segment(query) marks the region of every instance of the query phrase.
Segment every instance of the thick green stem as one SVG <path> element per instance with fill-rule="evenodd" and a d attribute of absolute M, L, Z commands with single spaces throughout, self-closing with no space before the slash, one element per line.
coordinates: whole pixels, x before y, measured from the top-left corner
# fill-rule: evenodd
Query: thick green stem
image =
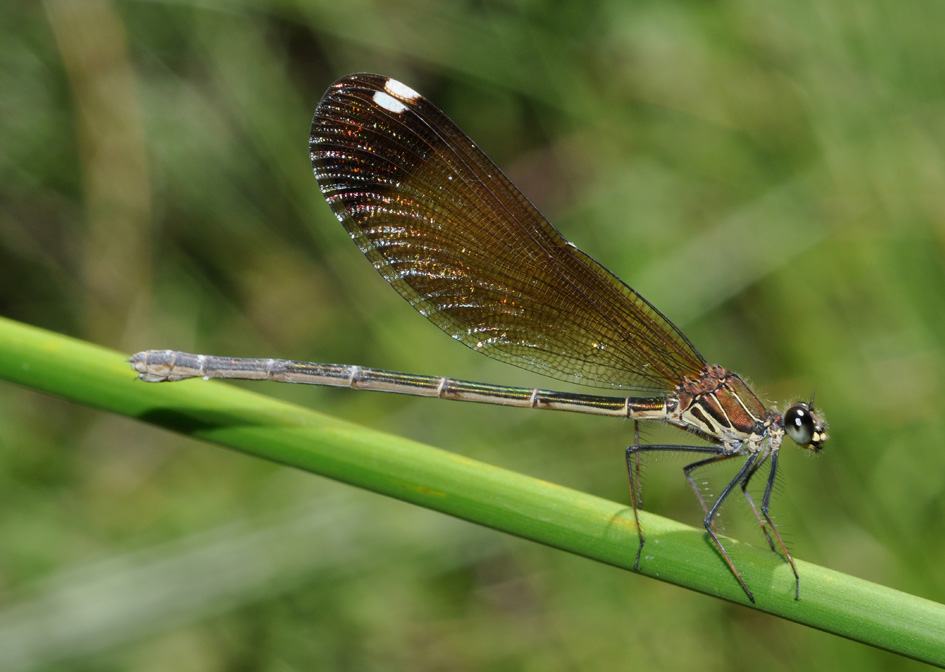
<path fill-rule="evenodd" d="M 628 505 L 612 502 L 338 420 L 229 385 L 196 380 L 172 384 L 149 384 L 138 382 L 122 354 L 0 318 L 0 378 L 31 389 L 143 421 L 250 454 L 362 487 L 625 569 L 632 568 L 639 537 Z M 757 599 L 756 609 L 937 665 L 945 665 L 945 606 L 798 560 L 803 600 L 795 601 L 791 568 L 772 552 L 727 540 L 737 553 L 739 567 Z M 642 513 L 648 541 L 639 573 L 748 606 L 743 592 L 703 532 L 664 518 Z"/>

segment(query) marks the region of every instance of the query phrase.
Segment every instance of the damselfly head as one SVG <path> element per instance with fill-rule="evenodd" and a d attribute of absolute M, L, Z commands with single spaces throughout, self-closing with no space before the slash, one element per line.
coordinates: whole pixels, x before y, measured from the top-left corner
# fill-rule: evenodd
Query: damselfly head
<path fill-rule="evenodd" d="M 783 425 L 785 433 L 800 446 L 818 452 L 822 449 L 822 444 L 828 440 L 827 425 L 815 412 L 812 398 L 810 403 L 799 402 L 790 407 L 783 415 Z"/>

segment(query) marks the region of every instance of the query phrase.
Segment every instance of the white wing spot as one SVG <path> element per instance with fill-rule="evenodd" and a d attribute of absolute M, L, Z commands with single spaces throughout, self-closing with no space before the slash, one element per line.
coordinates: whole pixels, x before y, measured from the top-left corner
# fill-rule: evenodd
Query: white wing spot
<path fill-rule="evenodd" d="M 396 80 L 392 79 L 388 79 L 385 84 L 385 90 L 394 96 L 403 100 L 412 100 L 420 98 L 420 94 L 411 88 Z"/>
<path fill-rule="evenodd" d="M 376 104 L 385 109 L 396 114 L 401 114 L 406 110 L 406 106 L 396 99 L 386 93 L 381 91 L 376 91 L 373 96 L 373 99 Z"/>

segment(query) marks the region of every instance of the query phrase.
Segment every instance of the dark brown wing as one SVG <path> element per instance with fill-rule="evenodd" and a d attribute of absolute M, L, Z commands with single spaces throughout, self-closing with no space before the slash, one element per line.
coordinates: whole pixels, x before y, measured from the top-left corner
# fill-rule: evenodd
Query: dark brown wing
<path fill-rule="evenodd" d="M 706 362 L 683 334 L 651 304 L 598 263 L 567 241 L 464 133 L 434 105 L 403 84 L 380 75 L 354 73 L 335 82 L 321 100 L 311 125 L 310 152 L 316 178 L 331 208 L 375 268 L 418 311 L 461 343 L 490 357 L 563 380 L 601 387 L 635 389 L 648 392 L 673 390 L 684 375 L 697 376 Z"/>

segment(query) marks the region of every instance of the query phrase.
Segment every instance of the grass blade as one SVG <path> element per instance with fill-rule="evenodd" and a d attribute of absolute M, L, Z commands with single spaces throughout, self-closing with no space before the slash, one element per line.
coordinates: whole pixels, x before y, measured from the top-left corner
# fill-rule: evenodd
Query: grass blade
<path fill-rule="evenodd" d="M 139 420 L 252 455 L 335 479 L 618 567 L 631 569 L 638 538 L 628 505 L 612 502 L 396 437 L 384 434 L 222 383 L 199 381 L 155 385 L 138 382 L 120 353 L 0 318 L 0 378 L 25 387 Z M 799 560 L 803 600 L 793 600 L 793 579 L 789 567 L 771 552 L 730 540 L 745 578 L 755 592 L 758 610 L 939 666 L 945 665 L 945 606 Z M 741 604 L 747 600 L 703 532 L 663 517 L 642 513 L 649 539 L 641 574 Z"/>

